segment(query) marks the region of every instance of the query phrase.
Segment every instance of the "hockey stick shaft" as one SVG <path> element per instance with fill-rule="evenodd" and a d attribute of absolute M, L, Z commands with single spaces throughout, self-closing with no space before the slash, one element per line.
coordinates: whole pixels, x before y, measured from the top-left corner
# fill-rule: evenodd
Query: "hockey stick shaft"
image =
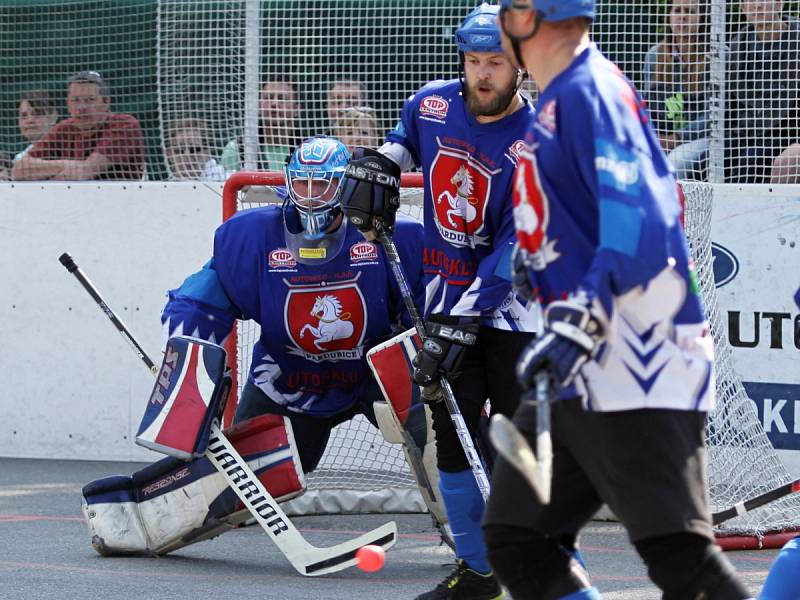
<path fill-rule="evenodd" d="M 148 356 L 144 350 L 133 337 L 125 325 L 110 308 L 102 298 L 97 290 L 91 282 L 81 270 L 70 255 L 65 252 L 59 258 L 59 262 L 76 278 L 87 293 L 89 294 L 131 347 L 154 375 L 158 373 L 158 368 Z"/>
<path fill-rule="evenodd" d="M 764 505 L 794 493 L 800 492 L 800 479 L 783 485 L 748 500 L 741 502 L 721 511 L 712 514 L 712 521 L 714 526 L 721 524 L 729 520 L 742 515 Z"/>
<path fill-rule="evenodd" d="M 552 440 L 550 430 L 550 377 L 546 371 L 540 371 L 536 376 L 537 425 L 536 456 L 540 464 L 541 484 L 545 504 L 549 503 L 552 480 Z"/>
<path fill-rule="evenodd" d="M 511 420 L 500 414 L 493 416 L 490 428 L 490 437 L 499 454 L 520 474 L 534 492 L 542 505 L 550 504 L 552 483 L 552 441 L 550 431 L 550 387 L 549 376 L 542 372 L 537 374 L 535 381 L 536 429 L 535 454 L 527 439 Z"/>
<path fill-rule="evenodd" d="M 253 516 L 298 572 L 307 576 L 316 576 L 334 572 L 356 565 L 356 551 L 365 545 L 378 545 L 389 549 L 397 540 L 396 524 L 391 522 L 346 542 L 331 547 L 321 548 L 313 546 L 306 541 L 223 433 L 215 420 L 211 427 L 211 434 L 205 456 L 221 474 Z M 158 369 L 127 328 L 116 316 L 112 309 L 105 303 L 97 290 L 81 272 L 66 252 L 58 259 L 73 274 L 77 273 L 84 288 L 100 306 L 118 330 L 131 342 L 131 346 L 152 374 L 157 375 Z"/>
<path fill-rule="evenodd" d="M 451 386 L 446 377 L 442 376 L 439 382 L 442 392 L 442 396 L 458 437 L 484 501 L 488 498 L 490 487 L 489 481 L 470 434 L 454 396 Z M 424 323 L 414 303 L 413 297 L 394 242 L 390 234 L 383 230 L 378 237 L 389 259 L 391 269 L 397 283 L 413 324 L 420 337 L 424 340 L 425 334 Z"/>

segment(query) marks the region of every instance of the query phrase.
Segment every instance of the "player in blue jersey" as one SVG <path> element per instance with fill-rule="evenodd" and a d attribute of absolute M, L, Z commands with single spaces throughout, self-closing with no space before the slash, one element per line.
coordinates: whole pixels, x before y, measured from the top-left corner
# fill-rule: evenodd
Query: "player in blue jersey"
<path fill-rule="evenodd" d="M 468 428 L 474 435 L 485 400 L 490 398 L 492 411 L 511 415 L 517 406 L 521 390 L 515 383 L 513 367 L 520 352 L 532 338 L 538 322 L 538 306 L 520 299 L 512 290 L 509 263 L 515 236 L 510 195 L 512 179 L 524 135 L 535 119 L 530 102 L 518 92 L 524 75 L 504 56 L 496 23 L 497 7 L 483 4 L 467 16 L 454 35 L 463 73 L 459 79 L 429 82 L 405 102 L 397 125 L 378 152 L 355 157 L 346 176 L 369 183 L 371 171 L 391 178 L 414 166 L 421 167 L 424 181 L 424 242 L 421 246 L 426 290 L 424 313 L 428 341 L 416 358 L 413 379 L 431 399 L 440 487 L 456 548 L 458 566 L 435 590 L 421 595 L 420 599 L 468 598 L 485 599 L 502 597 L 502 592 L 488 565 L 480 524 L 485 505 L 444 403 L 435 394 L 440 373 L 447 375 Z M 369 217 L 361 222 L 369 230 Z"/>
<path fill-rule="evenodd" d="M 522 353 L 517 369 L 521 384 L 528 389 L 538 371 L 547 371 L 557 396 L 552 405 L 551 431 L 554 451 L 551 501 L 546 505 L 518 501 L 525 484 L 508 461 L 496 464 L 484 525 L 491 565 L 515 598 L 599 598 L 599 593 L 571 568 L 570 558 L 563 551 L 602 504 L 607 503 L 622 523 L 665 599 L 742 599 L 750 597 L 714 542 L 706 486 L 705 417 L 714 400 L 713 348 L 679 219 L 680 210 L 674 174 L 658 144 L 638 93 L 624 75 L 588 39 L 594 12 L 593 0 L 502 0 L 499 20 L 510 59 L 528 70 L 540 90 L 536 120 L 520 158 L 514 190 L 515 218 L 520 249 L 514 263 L 515 279 L 545 305 L 543 334 Z M 535 403 L 522 402 L 513 421 L 535 448 Z"/>
<path fill-rule="evenodd" d="M 267 412 L 289 417 L 304 472 L 313 471 L 322 455 L 333 427 L 361 412 L 375 425 L 372 403 L 382 397 L 365 361 L 366 350 L 410 324 L 399 289 L 386 266 L 386 258 L 381 246 L 364 241 L 359 231 L 344 220 L 340 205 L 342 175 L 351 157 L 347 148 L 335 138 L 322 136 L 306 139 L 293 154 L 285 169 L 287 197 L 283 205 L 272 205 L 241 212 L 216 229 L 212 259 L 170 294 L 162 318 L 170 334 L 183 333 L 220 342 L 230 333 L 235 319 L 253 319 L 262 329 L 255 344 L 249 374 L 235 414 L 236 423 Z M 418 250 L 422 242 L 422 227 L 415 221 L 398 219 L 394 228 L 398 250 L 419 306 L 423 297 L 422 268 Z"/>

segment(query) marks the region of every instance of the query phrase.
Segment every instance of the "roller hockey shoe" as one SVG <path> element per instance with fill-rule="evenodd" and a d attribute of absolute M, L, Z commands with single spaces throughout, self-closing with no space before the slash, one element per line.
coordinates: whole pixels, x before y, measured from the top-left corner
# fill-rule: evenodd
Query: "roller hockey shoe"
<path fill-rule="evenodd" d="M 492 573 L 485 575 L 480 574 L 468 567 L 464 562 L 459 560 L 453 572 L 449 575 L 433 590 L 419 595 L 415 600 L 499 600 L 505 597 L 499 583 Z"/>

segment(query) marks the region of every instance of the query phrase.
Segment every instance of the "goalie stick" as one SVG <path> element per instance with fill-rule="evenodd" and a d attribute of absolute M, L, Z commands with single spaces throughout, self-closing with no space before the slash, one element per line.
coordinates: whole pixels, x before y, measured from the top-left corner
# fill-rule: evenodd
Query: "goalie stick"
<path fill-rule="evenodd" d="M 712 513 L 712 524 L 716 526 L 736 517 L 743 515 L 757 508 L 791 494 L 800 492 L 800 479 L 782 485 L 774 489 L 754 497 L 748 500 L 740 502 L 728 508 L 718 512 Z"/>
<path fill-rule="evenodd" d="M 316 547 L 307 542 L 220 429 L 218 421 L 213 421 L 209 441 L 205 456 L 224 477 L 244 505 L 297 571 L 304 576 L 317 576 L 339 571 L 357 564 L 356 551 L 366 545 L 376 545 L 388 550 L 397 540 L 397 525 L 393 521 L 353 539 L 331 547 Z M 76 278 L 127 340 L 151 373 L 157 375 L 158 369 L 127 328 L 103 300 L 96 289 L 68 254 L 64 253 L 58 259 Z"/>
<path fill-rule="evenodd" d="M 488 498 L 490 487 L 489 481 L 472 439 L 456 401 L 451 387 L 446 377 L 441 376 L 439 382 L 442 392 L 443 399 L 454 426 L 458 438 L 471 468 L 472 472 L 484 501 Z M 407 278 L 405 274 L 395 245 L 390 233 L 381 228 L 378 238 L 386 252 L 392 272 L 400 290 L 406 307 L 416 330 L 421 339 L 425 340 L 425 333 L 424 324 L 414 303 Z"/>
<path fill-rule="evenodd" d="M 529 444 L 511 420 L 499 414 L 492 417 L 490 427 L 490 438 L 497 450 L 525 479 L 543 505 L 550 503 L 552 476 L 552 441 L 550 433 L 550 402 L 549 398 L 550 388 L 549 376 L 544 370 L 536 374 L 536 390 L 535 399 L 537 416 L 536 454 L 534 454 Z"/>

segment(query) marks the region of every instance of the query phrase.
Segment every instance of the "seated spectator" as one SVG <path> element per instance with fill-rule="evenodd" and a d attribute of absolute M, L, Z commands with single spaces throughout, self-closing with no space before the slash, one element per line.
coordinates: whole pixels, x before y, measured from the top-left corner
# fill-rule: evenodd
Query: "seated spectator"
<path fill-rule="evenodd" d="M 341 110 L 337 121 L 333 123 L 332 135 L 342 141 L 351 152 L 356 147 L 377 148 L 382 142 L 378 124 L 374 109 L 366 106 L 356 106 Z"/>
<path fill-rule="evenodd" d="M 709 48 L 708 0 L 672 0 L 670 8 L 667 34 L 662 41 L 650 48 L 645 57 L 643 94 L 649 105 L 653 126 L 665 151 L 676 170 L 679 179 L 702 178 L 703 162 L 708 156 L 708 97 L 707 93 Z"/>
<path fill-rule="evenodd" d="M 340 117 L 341 111 L 351 107 L 367 105 L 366 91 L 362 83 L 354 78 L 342 78 L 332 82 L 328 90 L 326 100 L 326 109 L 330 130 L 333 131 L 334 126 Z"/>
<path fill-rule="evenodd" d="M 22 94 L 17 104 L 18 114 L 18 124 L 21 134 L 28 143 L 27 147 L 14 157 L 14 163 L 27 154 L 35 142 L 39 141 L 57 122 L 59 117 L 58 111 L 50 96 L 49 92 L 45 90 L 33 90 Z"/>
<path fill-rule="evenodd" d="M 12 174 L 15 180 L 48 180 L 142 179 L 144 172 L 144 144 L 140 124 L 132 115 L 111 113 L 108 85 L 97 71 L 83 71 L 69 78 L 67 88 L 67 107 L 70 117 L 53 126 L 13 167 Z"/>
<path fill-rule="evenodd" d="M 800 143 L 794 143 L 785 150 L 773 161 L 769 183 L 772 184 L 793 184 L 800 183 Z"/>
<path fill-rule="evenodd" d="M 166 137 L 166 153 L 173 180 L 225 181 L 227 173 L 211 156 L 211 149 L 210 130 L 208 124 L 204 119 L 188 118 L 175 121 L 168 126 Z"/>
<path fill-rule="evenodd" d="M 260 122 L 259 129 L 259 148 L 257 169 L 264 171 L 282 171 L 287 158 L 298 143 L 296 132 L 296 122 L 300 114 L 300 107 L 294 85 L 287 80 L 275 79 L 264 83 L 261 89 L 259 101 Z M 244 166 L 243 141 L 241 137 L 229 141 L 223 150 L 220 160 L 222 167 L 229 172 L 240 170 Z"/>
<path fill-rule="evenodd" d="M 745 0 L 739 4 L 748 22 L 731 44 L 727 68 L 726 95 L 726 181 L 733 183 L 767 183 L 771 174 L 773 161 L 787 148 L 800 139 L 798 104 L 800 100 L 800 21 L 794 17 L 783 17 L 782 12 L 784 2 L 780 0 Z"/>

